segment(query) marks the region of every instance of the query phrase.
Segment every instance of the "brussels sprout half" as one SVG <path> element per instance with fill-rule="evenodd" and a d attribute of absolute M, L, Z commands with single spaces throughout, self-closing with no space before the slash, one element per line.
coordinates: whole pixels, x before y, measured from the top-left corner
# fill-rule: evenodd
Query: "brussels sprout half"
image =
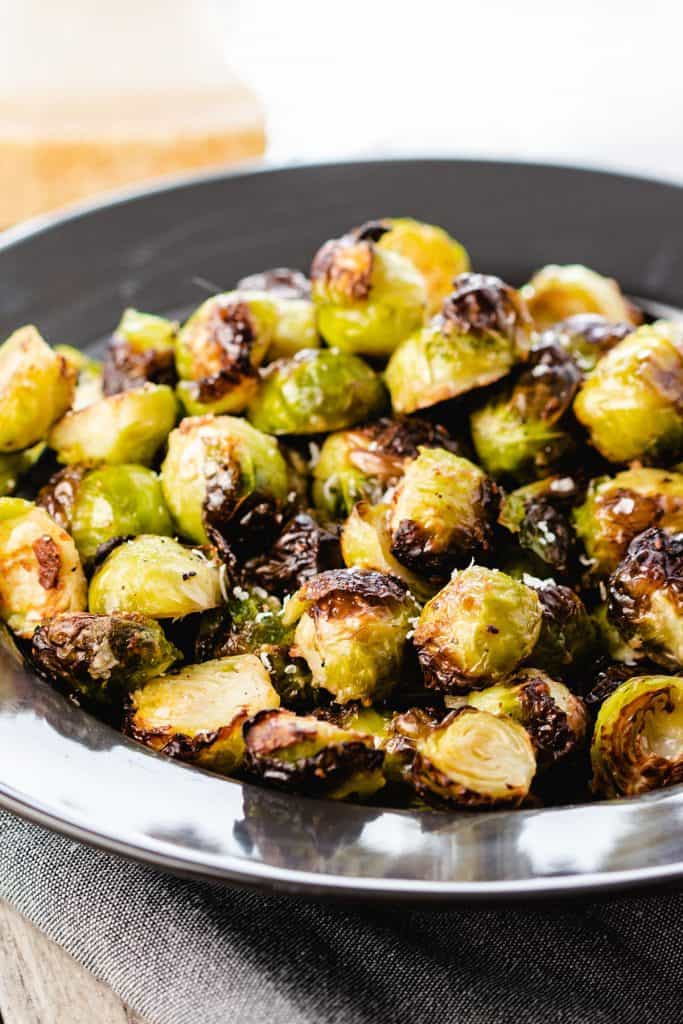
<path fill-rule="evenodd" d="M 108 347 L 103 370 L 103 386 L 105 395 L 112 395 L 143 386 L 147 382 L 175 387 L 177 379 L 175 364 L 175 347 L 178 330 L 178 324 L 165 318 L 128 308 L 124 312 Z"/>
<path fill-rule="evenodd" d="M 612 477 L 602 476 L 591 481 L 583 504 L 574 511 L 573 518 L 575 529 L 585 548 L 594 575 L 606 575 L 614 571 L 634 538 L 649 527 L 657 526 L 672 532 L 683 530 L 683 473 L 651 468 L 637 468 L 622 472 Z"/>
<path fill-rule="evenodd" d="M 83 612 L 60 614 L 37 628 L 32 639 L 31 659 L 48 678 L 60 680 L 94 701 L 105 701 L 117 698 L 151 678 L 164 672 L 182 655 L 168 640 L 157 621 L 138 614 L 126 613 L 99 615 Z"/>
<path fill-rule="evenodd" d="M 558 345 L 567 351 L 583 374 L 591 372 L 603 356 L 635 329 L 634 324 L 623 322 L 613 322 L 598 314 L 586 313 L 571 316 L 555 324 L 541 335 L 540 345 Z"/>
<path fill-rule="evenodd" d="M 38 624 L 64 612 L 85 611 L 87 604 L 87 586 L 76 547 L 71 537 L 41 508 L 21 499 L 4 497 L 0 501 L 0 616 L 17 635 L 29 639 Z"/>
<path fill-rule="evenodd" d="M 594 792 L 605 797 L 631 796 L 683 782 L 683 678 L 652 675 L 632 678 L 622 683 L 602 703 L 596 722 L 591 750 Z"/>
<path fill-rule="evenodd" d="M 311 294 L 310 281 L 300 271 L 287 268 L 276 268 L 250 275 L 240 280 L 237 285 L 238 291 L 252 291 L 268 293 L 277 303 L 277 317 L 272 338 L 267 354 L 269 360 L 293 357 L 300 350 L 318 347 L 320 342 L 315 323 L 315 308 L 310 298 Z"/>
<path fill-rule="evenodd" d="M 454 711 L 418 742 L 412 770 L 414 786 L 426 800 L 447 806 L 472 807 L 518 806 L 528 794 L 536 769 L 534 750 L 526 730 L 514 720 L 471 707 L 465 707 Z"/>
<path fill-rule="evenodd" d="M 256 428 L 270 434 L 281 435 L 312 434 L 340 430 L 381 414 L 386 404 L 386 393 L 380 378 L 363 360 L 356 356 L 338 349 L 302 350 L 290 360 L 280 360 L 270 365 L 264 373 L 259 391 L 250 404 L 246 414 Z"/>
<path fill-rule="evenodd" d="M 157 619 L 174 619 L 218 606 L 222 600 L 220 567 L 198 551 L 184 547 L 169 537 L 141 535 L 116 547 L 97 570 L 90 583 L 88 602 L 90 611 L 97 614 L 110 614 L 117 611 L 139 613 Z"/>
<path fill-rule="evenodd" d="M 409 218 L 388 218 L 380 221 L 388 230 L 379 238 L 378 247 L 382 250 L 395 252 L 408 259 L 418 269 L 424 280 L 427 292 L 427 314 L 431 316 L 439 311 L 444 300 L 452 289 L 453 279 L 470 269 L 470 260 L 466 249 L 442 228 Z"/>
<path fill-rule="evenodd" d="M 568 573 L 575 546 L 574 532 L 567 513 L 578 497 L 580 487 L 572 476 L 553 476 L 524 486 L 503 495 L 499 517 L 499 523 L 514 535 L 521 548 L 530 552 L 548 566 L 560 573 Z"/>
<path fill-rule="evenodd" d="M 385 781 L 381 771 L 385 753 L 376 748 L 370 736 L 337 726 L 312 716 L 298 716 L 290 711 L 280 708 L 260 712 L 244 726 L 244 737 L 246 748 L 245 769 L 267 783 L 284 789 L 337 799 L 352 795 L 362 799 L 371 796 L 383 786 Z"/>
<path fill-rule="evenodd" d="M 527 303 L 535 324 L 541 330 L 577 314 L 594 313 L 613 323 L 625 322 L 636 324 L 640 322 L 640 314 L 624 297 L 617 282 L 579 264 L 565 265 L 547 265 L 535 273 L 528 284 L 520 292 Z"/>
<path fill-rule="evenodd" d="M 241 765 L 245 749 L 242 731 L 244 723 L 257 712 L 279 706 L 280 700 L 261 661 L 255 655 L 248 654 L 218 659 L 190 666 L 177 672 L 150 680 L 132 693 L 125 726 L 126 732 L 135 739 L 164 754 L 224 774 L 230 774 Z"/>
<path fill-rule="evenodd" d="M 0 347 L 0 453 L 20 452 L 45 439 L 53 423 L 66 413 L 74 398 L 77 372 L 69 361 L 48 346 L 34 326 L 26 326 L 15 331 Z"/>
<path fill-rule="evenodd" d="M 108 464 L 137 463 L 144 465 L 150 464 L 176 422 L 177 405 L 173 390 L 163 385 L 144 384 L 141 388 L 110 396 L 78 410 L 69 412 L 53 427 L 48 437 L 48 445 L 54 449 L 60 462 L 65 463 L 82 462 L 92 464 L 103 462 Z"/>
<path fill-rule="evenodd" d="M 315 256 L 311 269 L 312 291 L 318 329 L 329 345 L 344 351 L 372 356 L 388 356 L 424 319 L 427 297 L 425 281 L 413 263 L 395 251 L 380 247 L 377 243 L 388 229 L 382 222 L 371 222 L 342 237 L 326 242 Z"/>
<path fill-rule="evenodd" d="M 680 326 L 662 321 L 638 329 L 621 341 L 605 355 L 583 385 L 574 402 L 575 415 L 588 431 L 591 443 L 609 461 L 617 463 L 638 459 L 654 462 L 661 460 L 675 460 L 683 450 L 683 333 Z"/>
<path fill-rule="evenodd" d="M 531 341 L 531 323 L 525 306 L 517 292 L 497 277 L 465 273 L 454 279 L 455 290 L 445 301 L 440 314 L 401 343 L 390 359 L 385 375 L 394 411 L 398 413 L 411 413 L 492 383 L 505 376 L 517 361 L 526 355 Z"/>
<path fill-rule="evenodd" d="M 537 592 L 498 570 L 474 565 L 464 570 L 455 572 L 447 585 L 425 605 L 415 629 L 414 642 L 427 687 L 451 693 L 465 693 L 474 688 L 482 688 L 511 674 L 532 652 L 541 633 L 542 607 Z"/>
<path fill-rule="evenodd" d="M 535 580 L 524 574 L 523 582 L 537 592 L 542 608 L 542 620 L 539 638 L 529 658 L 529 663 L 563 677 L 577 678 L 598 655 L 598 632 L 580 596 L 569 587 L 560 585 L 551 580 Z"/>

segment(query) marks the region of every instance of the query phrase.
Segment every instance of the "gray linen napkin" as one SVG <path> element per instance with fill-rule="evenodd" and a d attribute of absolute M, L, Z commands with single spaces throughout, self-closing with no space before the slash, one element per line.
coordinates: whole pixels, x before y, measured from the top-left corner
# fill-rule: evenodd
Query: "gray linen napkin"
<path fill-rule="evenodd" d="M 569 1024 L 680 1024 L 683 970 L 683 894 L 671 891 L 617 898 L 605 902 L 490 909 L 484 907 L 420 913 L 399 906 L 325 905 L 177 879 L 89 848 L 0 812 L 0 895 L 69 952 L 152 1024 L 310 1024 L 358 1024 L 404 1021 L 414 1024 L 543 1024 L 560 1021 Z"/>

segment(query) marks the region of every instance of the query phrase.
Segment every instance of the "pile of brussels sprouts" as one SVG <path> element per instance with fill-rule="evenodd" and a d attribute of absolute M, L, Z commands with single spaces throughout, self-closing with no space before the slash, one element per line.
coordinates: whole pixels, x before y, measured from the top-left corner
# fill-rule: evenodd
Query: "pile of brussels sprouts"
<path fill-rule="evenodd" d="M 32 325 L 18 329 L 0 348 L 0 613 L 26 660 L 67 695 L 156 751 L 220 773 L 258 779 L 283 789 L 336 798 L 380 799 L 404 805 L 479 809 L 637 794 L 683 780 L 683 326 L 673 322 L 645 323 L 615 282 L 583 266 L 545 266 L 519 291 L 495 276 L 471 272 L 466 250 L 440 228 L 405 218 L 367 223 L 319 248 L 309 276 L 283 268 L 257 273 L 203 302 L 182 325 L 159 316 L 126 309 L 101 363 L 68 346 L 49 347 Z"/>

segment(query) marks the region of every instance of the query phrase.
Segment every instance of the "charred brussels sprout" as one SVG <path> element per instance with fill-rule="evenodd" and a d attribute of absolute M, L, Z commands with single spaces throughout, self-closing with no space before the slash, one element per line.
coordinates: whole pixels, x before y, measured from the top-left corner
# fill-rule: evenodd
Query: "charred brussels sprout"
<path fill-rule="evenodd" d="M 159 316 L 148 314 L 130 308 L 125 310 L 114 334 L 109 343 L 103 371 L 104 394 L 111 395 L 141 387 L 147 382 L 174 387 L 177 379 L 175 367 L 175 349 L 178 324 Z"/>
<path fill-rule="evenodd" d="M 312 716 L 298 716 L 284 709 L 260 711 L 244 728 L 246 750 L 245 766 L 248 771 L 268 783 L 285 789 L 338 799 L 352 795 L 361 798 L 371 796 L 385 784 L 382 769 L 384 753 L 376 748 L 370 736 L 337 726 Z"/>
<path fill-rule="evenodd" d="M 634 538 L 649 527 L 658 526 L 673 532 L 683 530 L 683 473 L 651 468 L 638 468 L 620 473 L 613 477 L 600 477 L 591 481 L 583 504 L 574 511 L 574 527 L 583 543 L 594 575 L 606 575 L 614 571 Z"/>
<path fill-rule="evenodd" d="M 592 444 L 608 461 L 620 463 L 636 459 L 651 461 L 662 459 L 675 460 L 683 450 L 683 333 L 679 326 L 661 321 L 638 329 L 629 335 L 606 354 L 583 385 L 574 403 L 575 415 L 588 431 Z"/>
<path fill-rule="evenodd" d="M 541 344 L 549 344 L 560 345 L 574 360 L 579 369 L 585 374 L 591 372 L 603 356 L 635 329 L 633 323 L 613 322 L 598 314 L 584 313 L 568 317 L 547 330 L 541 337 Z"/>
<path fill-rule="evenodd" d="M 368 223 L 341 238 L 328 241 L 316 254 L 311 268 L 312 290 L 318 329 L 328 343 L 344 351 L 373 356 L 388 356 L 404 338 L 423 321 L 427 299 L 425 281 L 413 263 L 397 252 L 377 244 L 388 229 L 380 222 Z"/>
<path fill-rule="evenodd" d="M 367 425 L 330 435 L 325 441 L 314 469 L 313 495 L 316 506 L 330 518 L 342 518 L 350 513 L 355 503 L 362 500 L 380 501 L 388 488 L 398 482 L 410 460 L 417 456 L 419 447 L 436 447 L 457 453 L 461 447 L 450 438 L 446 430 L 427 421 L 414 418 L 401 417 L 396 419 L 383 418 Z"/>
<path fill-rule="evenodd" d="M 441 724 L 419 741 L 412 771 L 414 784 L 423 798 L 448 806 L 477 807 L 518 806 L 527 795 L 536 770 L 534 751 L 526 730 L 510 718 L 469 707 L 464 707 L 449 714 Z"/>
<path fill-rule="evenodd" d="M 472 558 L 490 551 L 494 524 L 498 513 L 498 490 L 481 469 L 469 461 L 440 448 L 420 448 L 418 457 L 410 462 L 392 497 L 388 520 L 392 553 L 402 564 L 417 573 L 436 580 L 445 578 L 453 568 L 467 564 Z"/>
<path fill-rule="evenodd" d="M 312 686 L 327 690 L 340 704 L 355 700 L 367 703 L 386 696 L 398 681 L 408 633 L 417 610 L 416 604 L 400 581 L 377 572 L 354 570 L 338 570 L 323 573 L 307 582 L 287 603 L 284 614 L 285 624 L 297 623 L 294 639 L 294 652 L 306 661 L 312 673 Z"/>
<path fill-rule="evenodd" d="M 271 592 L 283 596 L 294 591 L 312 577 L 324 571 L 341 567 L 341 554 L 337 535 L 324 528 L 308 513 L 300 512 L 286 523 L 274 544 L 266 553 L 249 560 L 245 565 L 244 571 L 247 578 Z"/>
<path fill-rule="evenodd" d="M 482 688 L 509 675 L 530 655 L 538 640 L 541 628 L 542 608 L 538 595 L 529 587 L 498 570 L 473 566 L 453 574 L 451 582 L 424 606 L 415 630 L 414 640 L 427 687 L 452 693 L 465 693 L 474 688 Z"/>
<path fill-rule="evenodd" d="M 557 584 L 551 580 L 538 581 L 524 576 L 523 581 L 537 592 L 542 608 L 543 614 L 539 639 L 529 659 L 529 663 L 558 675 L 574 677 L 589 665 L 598 653 L 598 634 L 594 623 L 587 611 L 581 597 L 568 587 Z"/>
<path fill-rule="evenodd" d="M 683 782 L 683 678 L 653 675 L 633 678 L 622 683 L 602 704 L 596 722 L 591 751 L 594 792 L 606 797 L 630 796 Z"/>
<path fill-rule="evenodd" d="M 48 445 L 56 451 L 59 461 L 63 463 L 82 462 L 92 464 L 99 462 L 110 464 L 132 463 L 149 464 L 175 424 L 177 407 L 173 391 L 166 386 L 146 384 L 140 389 L 106 397 L 84 408 L 67 413 L 52 429 L 48 438 Z"/>
<path fill-rule="evenodd" d="M 34 326 L 26 326 L 14 332 L 0 347 L 0 453 L 12 453 L 22 451 L 45 439 L 52 425 L 69 409 L 75 394 L 76 371 L 70 362 L 47 345 Z"/>
<path fill-rule="evenodd" d="M 544 329 L 577 314 L 598 314 L 614 324 L 623 321 L 636 324 L 641 321 L 638 312 L 624 297 L 616 281 L 605 277 L 581 264 L 563 265 L 547 265 L 535 273 L 528 284 L 521 290 L 537 328 Z"/>
<path fill-rule="evenodd" d="M 547 346 L 533 351 L 527 364 L 512 385 L 471 415 L 472 438 L 478 457 L 489 472 L 496 476 L 507 475 L 526 478 L 544 473 L 572 449 L 574 442 L 566 418 L 580 382 L 580 373 L 572 359 L 559 347 Z"/>
<path fill-rule="evenodd" d="M 525 306 L 515 290 L 496 277 L 467 273 L 455 278 L 455 290 L 445 301 L 440 314 L 401 343 L 390 359 L 386 372 L 386 379 L 395 413 L 410 413 L 492 383 L 505 376 L 517 361 L 527 354 L 531 337 L 531 323 Z"/>
<path fill-rule="evenodd" d="M 575 544 L 574 533 L 567 512 L 577 497 L 579 489 L 574 478 L 567 476 L 555 476 L 521 487 L 503 496 L 499 518 L 499 523 L 515 536 L 521 548 L 530 552 L 544 563 L 561 573 L 568 571 Z"/>
<path fill-rule="evenodd" d="M 335 349 L 303 350 L 291 359 L 278 361 L 270 365 L 264 374 L 259 392 L 250 404 L 247 415 L 255 427 L 267 433 L 278 435 L 312 434 L 343 429 L 380 414 L 386 403 L 386 393 L 380 378 L 363 360 L 354 355 Z"/>
<path fill-rule="evenodd" d="M 675 671 L 683 668 L 683 533 L 669 534 L 662 530 L 653 528 L 639 535 L 631 542 L 627 554 L 609 580 L 609 615 L 621 634 L 636 651 L 649 657 L 655 662 Z"/>
<path fill-rule="evenodd" d="M 32 639 L 32 659 L 49 678 L 61 680 L 88 698 L 99 702 L 117 698 L 151 678 L 164 672 L 180 657 L 180 653 L 168 640 L 157 622 L 142 615 L 118 613 L 110 615 L 97 615 L 83 612 L 61 614 L 37 628 Z"/>
<path fill-rule="evenodd" d="M 609 661 L 617 664 L 621 667 L 631 668 L 643 660 L 643 656 L 628 644 L 609 617 L 607 601 L 603 601 L 592 610 L 591 617 L 601 647 Z M 622 676 L 621 681 L 629 676 Z M 631 676 L 636 671 L 630 671 Z"/>
<path fill-rule="evenodd" d="M 198 543 L 206 543 L 209 537 L 225 555 L 228 549 L 244 553 L 255 541 L 262 547 L 277 526 L 289 492 L 289 471 L 276 440 L 264 434 L 240 418 L 225 416 L 187 417 L 169 437 L 168 452 L 161 470 L 163 493 L 179 534 Z"/>
<path fill-rule="evenodd" d="M 220 773 L 229 774 L 241 765 L 245 749 L 242 732 L 245 722 L 257 712 L 279 706 L 280 700 L 261 661 L 253 655 L 247 654 L 204 662 L 149 681 L 132 693 L 126 721 L 126 730 L 133 738 L 162 753 Z"/>
<path fill-rule="evenodd" d="M 349 568 L 365 569 L 387 574 L 402 580 L 413 594 L 419 599 L 427 599 L 434 594 L 436 586 L 412 572 L 395 558 L 391 549 L 391 538 L 388 526 L 389 509 L 387 505 L 371 505 L 366 502 L 359 502 L 353 509 L 343 525 L 341 535 L 341 548 L 344 564 Z"/>
<path fill-rule="evenodd" d="M 242 412 L 259 389 L 258 367 L 264 359 L 274 335 L 277 316 L 277 301 L 266 293 L 235 291 L 214 296 L 204 302 L 186 322 L 178 335 L 176 351 L 176 365 L 181 381 L 177 390 L 187 412 L 191 415 L 207 412 L 220 413 Z"/>
<path fill-rule="evenodd" d="M 76 612 L 86 610 L 87 587 L 77 550 L 72 538 L 42 509 L 27 501 L 6 497 L 0 500 L 0 617 L 21 637 L 30 637 L 38 624 L 63 612 Z"/>
<path fill-rule="evenodd" d="M 71 410 L 78 410 L 100 400 L 104 396 L 103 385 L 103 366 L 99 361 L 90 357 L 83 351 L 68 345 L 56 345 L 54 351 L 59 355 L 63 357 L 72 368 L 76 379 L 75 393 L 71 405 Z"/>
<path fill-rule="evenodd" d="M 380 249 L 397 253 L 411 261 L 423 277 L 427 291 L 427 314 L 431 316 L 439 311 L 444 300 L 451 290 L 454 278 L 469 270 L 470 264 L 468 253 L 462 245 L 441 228 L 409 218 L 387 218 L 380 223 L 388 229 L 377 244 Z"/>
<path fill-rule="evenodd" d="M 117 546 L 108 556 L 92 578 L 89 590 L 89 611 L 98 614 L 110 614 L 114 612 L 135 612 L 155 618 L 177 618 L 218 606 L 221 602 L 221 569 L 200 552 L 184 547 L 171 538 L 148 535 L 143 535 Z"/>

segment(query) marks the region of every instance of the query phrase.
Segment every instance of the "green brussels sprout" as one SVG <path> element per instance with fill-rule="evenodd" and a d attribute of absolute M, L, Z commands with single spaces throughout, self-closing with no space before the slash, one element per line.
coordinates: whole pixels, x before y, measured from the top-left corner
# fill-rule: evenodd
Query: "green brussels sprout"
<path fill-rule="evenodd" d="M 523 582 L 537 592 L 543 612 L 540 635 L 535 647 L 529 658 L 529 663 L 557 675 L 575 677 L 591 664 L 598 652 L 598 634 L 597 629 L 580 596 L 571 588 L 557 584 L 551 580 L 536 580 L 524 575 Z"/>
<path fill-rule="evenodd" d="M 675 460 L 683 449 L 683 333 L 679 326 L 662 321 L 641 327 L 626 337 L 605 355 L 583 385 L 574 402 L 575 415 L 588 431 L 591 443 L 608 461 L 620 463 L 640 458 L 647 461 Z"/>
<path fill-rule="evenodd" d="M 54 351 L 65 359 L 72 368 L 76 379 L 75 393 L 71 405 L 71 410 L 79 410 L 99 400 L 104 396 L 103 385 L 103 367 L 100 361 L 93 359 L 81 350 L 68 345 L 56 345 Z"/>
<path fill-rule="evenodd" d="M 660 675 L 634 677 L 620 684 L 602 704 L 596 722 L 591 750 L 593 774 L 592 786 L 595 793 L 605 797 L 631 796 L 683 782 L 683 678 Z"/>
<path fill-rule="evenodd" d="M 447 707 L 454 700 L 492 714 L 508 716 L 523 726 L 530 736 L 539 767 L 547 767 L 564 758 L 578 749 L 584 741 L 587 728 L 587 712 L 582 700 L 571 692 L 568 687 L 536 668 L 522 669 L 504 683 L 498 684 L 460 698 L 446 698 Z"/>
<path fill-rule="evenodd" d="M 524 304 L 516 291 L 497 277 L 466 273 L 454 279 L 455 291 L 445 300 L 441 313 L 402 342 L 391 357 L 385 375 L 394 411 L 398 413 L 411 413 L 492 383 L 505 376 L 519 359 L 527 355 L 531 338 L 531 322 Z"/>
<path fill-rule="evenodd" d="M 447 585 L 425 605 L 415 629 L 414 642 L 427 687 L 451 693 L 465 693 L 474 688 L 481 689 L 510 675 L 532 652 L 540 635 L 542 616 L 541 601 L 534 590 L 498 570 L 473 565 L 464 570 L 455 572 Z"/>
<path fill-rule="evenodd" d="M 411 261 L 423 277 L 427 291 L 427 314 L 431 316 L 439 311 L 444 300 L 452 289 L 453 279 L 470 269 L 470 260 L 466 249 L 442 228 L 409 218 L 387 218 L 380 222 L 387 230 L 378 241 L 378 249 L 397 253 Z"/>
<path fill-rule="evenodd" d="M 242 730 L 245 722 L 259 711 L 280 706 L 280 700 L 261 661 L 255 655 L 245 654 L 191 665 L 179 671 L 150 680 L 132 693 L 124 730 L 133 738 L 159 752 L 222 774 L 229 774 L 239 767 L 244 757 L 245 748 Z"/>
<path fill-rule="evenodd" d="M 565 513 L 578 497 L 579 489 L 575 479 L 565 475 L 546 478 L 524 486 L 506 494 L 502 497 L 499 523 L 515 536 L 521 548 L 530 552 L 548 566 L 562 574 L 568 571 L 575 544 L 574 534 L 569 518 Z"/>
<path fill-rule="evenodd" d="M 88 601 L 90 611 L 97 614 L 110 614 L 114 612 L 136 612 L 154 618 L 178 618 L 218 606 L 222 601 L 220 567 L 198 551 L 186 548 L 171 538 L 148 535 L 141 535 L 116 547 L 97 570 L 90 583 Z"/>
<path fill-rule="evenodd" d="M 604 476 L 591 480 L 584 503 L 573 511 L 574 528 L 585 548 L 594 575 L 607 575 L 614 571 L 626 552 L 629 544 L 637 535 L 653 525 L 674 532 L 683 530 L 683 473 L 652 468 L 637 468 L 620 472 L 613 477 Z"/>
<path fill-rule="evenodd" d="M 168 452 L 161 469 L 163 492 L 178 532 L 188 539 L 200 544 L 212 540 L 228 558 L 228 548 L 243 552 L 256 542 L 261 548 L 279 521 L 290 490 L 290 478 L 287 466 L 276 440 L 257 430 L 243 419 L 226 416 L 187 417 L 168 437 Z"/>
<path fill-rule="evenodd" d="M 490 551 L 498 509 L 499 496 L 497 487 L 478 466 L 466 459 L 440 448 L 420 448 L 418 457 L 409 463 L 392 496 L 388 517 L 388 526 L 392 553 L 396 559 L 412 571 L 436 581 L 447 577 L 453 568 L 465 565 L 473 558 Z"/>
<path fill-rule="evenodd" d="M 624 638 L 639 654 L 648 656 L 652 661 L 674 671 L 683 669 L 683 533 L 670 534 L 661 529 L 651 528 L 639 535 L 631 542 L 627 554 L 609 580 L 609 617 Z"/>
<path fill-rule="evenodd" d="M 343 351 L 372 356 L 389 356 L 404 338 L 423 322 L 427 299 L 426 283 L 414 264 L 396 251 L 381 247 L 377 244 L 388 229 L 380 222 L 369 222 L 341 238 L 327 241 L 315 256 L 311 269 L 312 291 L 318 330 L 329 344 Z"/>
<path fill-rule="evenodd" d="M 385 505 L 371 505 L 367 502 L 359 502 L 354 507 L 343 525 L 341 535 L 341 550 L 344 563 L 348 568 L 371 570 L 393 576 L 403 581 L 412 593 L 420 600 L 425 600 L 434 595 L 435 585 L 413 573 L 395 558 L 391 550 L 391 539 L 388 527 L 389 506 Z"/>
<path fill-rule="evenodd" d="M 376 748 L 370 736 L 337 726 L 312 716 L 298 716 L 285 708 L 261 711 L 244 726 L 244 738 L 246 747 L 245 770 L 265 782 L 283 789 L 336 799 L 341 799 L 351 795 L 361 799 L 373 796 L 385 783 L 382 772 L 383 752 Z"/>
<path fill-rule="evenodd" d="M 0 499 L 0 562 L 2 569 L 0 576 L 0 616 L 16 634 L 29 639 L 37 625 L 63 612 L 77 612 L 85 610 L 87 605 L 87 586 L 76 547 L 71 537 L 41 508 L 21 499 L 5 497 Z"/>
<path fill-rule="evenodd" d="M 464 707 L 452 712 L 439 725 L 418 741 L 412 770 L 414 786 L 426 800 L 448 807 L 487 808 L 499 806 L 518 806 L 528 794 L 536 769 L 534 751 L 527 731 L 510 717 L 497 715 L 471 707 Z"/>
<path fill-rule="evenodd" d="M 48 678 L 64 682 L 87 698 L 100 702 L 120 698 L 149 679 L 164 672 L 182 655 L 168 640 L 157 621 L 137 614 L 96 615 L 84 612 L 61 613 L 37 628 L 32 639 L 31 659 Z"/>
<path fill-rule="evenodd" d="M 529 361 L 511 384 L 471 415 L 472 438 L 478 458 L 490 473 L 496 476 L 508 475 L 524 478 L 543 474 L 575 447 L 567 417 L 582 376 L 572 358 L 557 345 L 532 350 Z"/>
<path fill-rule="evenodd" d="M 343 429 L 380 414 L 386 405 L 386 393 L 380 378 L 363 360 L 352 354 L 335 349 L 302 350 L 291 359 L 278 361 L 270 365 L 263 375 L 260 390 L 250 403 L 247 414 L 253 425 L 266 433 L 281 435 L 313 434 Z"/>
<path fill-rule="evenodd" d="M 107 466 L 90 471 L 84 466 L 76 464 L 57 473 L 39 493 L 37 501 L 66 529 L 72 534 L 80 555 L 85 563 L 91 563 L 102 546 L 118 538 L 128 538 L 142 534 L 172 535 L 173 528 L 157 475 L 152 470 L 136 465 Z"/>
<path fill-rule="evenodd" d="M 178 331 L 178 324 L 165 318 L 128 308 L 124 312 L 118 325 L 109 343 L 103 370 L 103 388 L 106 396 L 141 387 L 147 382 L 174 387 L 177 379 L 175 364 L 175 348 Z"/>
<path fill-rule="evenodd" d="M 0 454 L 0 497 L 10 496 L 14 493 L 22 475 L 31 470 L 45 450 L 44 442 L 39 442 L 38 444 L 22 452 Z"/>
<path fill-rule="evenodd" d="M 268 293 L 277 303 L 277 318 L 272 339 L 268 352 L 268 359 L 272 360 L 291 357 L 301 350 L 319 347 L 320 342 L 315 323 L 315 308 L 311 300 L 311 290 L 310 281 L 300 271 L 280 267 L 254 274 L 240 280 L 237 285 L 238 291 L 252 291 Z"/>
<path fill-rule="evenodd" d="M 417 456 L 419 447 L 437 447 L 458 453 L 461 448 L 442 427 L 417 418 L 400 417 L 396 419 L 383 418 L 357 428 L 332 434 L 326 438 L 314 468 L 313 497 L 316 507 L 324 514 L 333 519 L 348 515 L 356 502 L 366 499 L 374 503 L 381 501 L 388 488 L 396 484 L 401 477 L 408 462 Z"/>
<path fill-rule="evenodd" d="M 70 407 L 75 393 L 76 373 L 71 363 L 48 346 L 34 326 L 26 326 L 14 332 L 0 347 L 0 453 L 20 452 L 45 439 L 51 427 Z"/>
<path fill-rule="evenodd" d="M 311 670 L 313 688 L 326 689 L 340 705 L 356 699 L 367 704 L 388 694 L 398 680 L 404 656 L 407 636 L 418 610 L 414 600 L 400 581 L 380 573 L 356 570 L 331 570 L 311 579 L 289 600 L 284 611 L 285 625 L 296 624 L 293 653 L 305 660 Z"/>
<path fill-rule="evenodd" d="M 167 386 L 146 384 L 139 389 L 110 396 L 78 410 L 69 412 L 55 424 L 48 437 L 48 445 L 56 451 L 59 461 L 63 463 L 85 462 L 90 464 L 101 462 L 112 464 L 130 463 L 149 464 L 175 424 L 177 407 L 173 391 Z"/>
<path fill-rule="evenodd" d="M 579 264 L 563 265 L 548 265 L 537 271 L 521 291 L 536 326 L 541 330 L 575 315 L 589 313 L 598 314 L 613 323 L 624 322 L 636 324 L 640 322 L 640 315 L 622 294 L 617 282 Z"/>
<path fill-rule="evenodd" d="M 235 413 L 243 411 L 259 389 L 258 367 L 265 357 L 274 335 L 277 316 L 277 301 L 266 293 L 233 291 L 210 297 L 194 312 L 179 332 L 176 349 L 176 365 L 181 382 L 177 391 L 189 415 L 207 413 Z"/>
<path fill-rule="evenodd" d="M 245 578 L 275 594 L 283 596 L 296 590 L 312 577 L 324 571 L 342 567 L 342 561 L 338 536 L 323 527 L 307 512 L 299 512 L 284 525 L 281 532 L 271 548 L 247 561 L 244 566 Z"/>
<path fill-rule="evenodd" d="M 551 344 L 560 346 L 567 351 L 583 374 L 590 373 L 605 354 L 635 329 L 634 324 L 625 322 L 613 322 L 598 314 L 584 313 L 570 316 L 551 327 L 541 335 L 541 345 Z"/>

